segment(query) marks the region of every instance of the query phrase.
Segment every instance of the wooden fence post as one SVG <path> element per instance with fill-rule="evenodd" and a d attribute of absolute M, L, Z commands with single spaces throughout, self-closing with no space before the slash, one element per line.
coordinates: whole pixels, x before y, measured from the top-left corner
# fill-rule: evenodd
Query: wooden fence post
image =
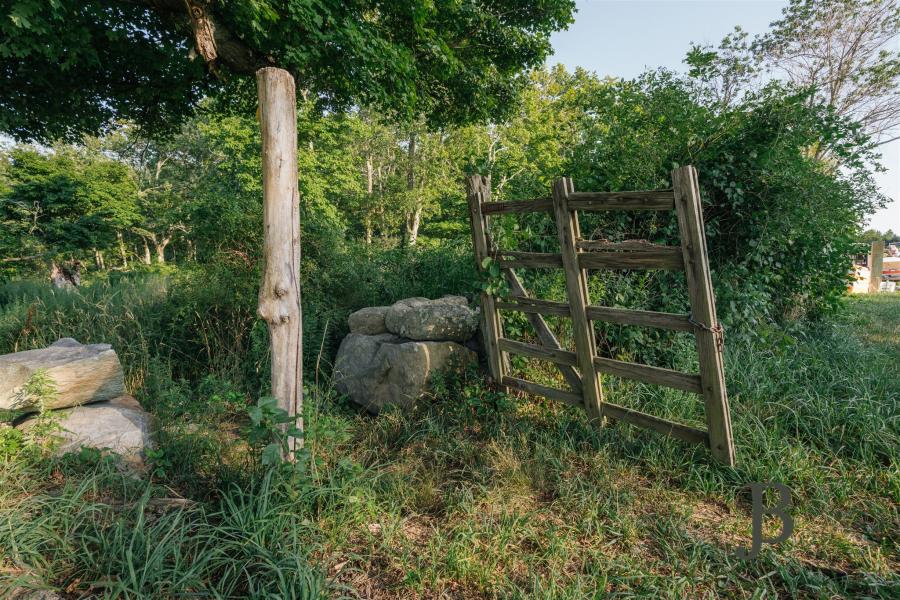
<path fill-rule="evenodd" d="M 870 278 L 868 292 L 873 293 L 879 292 L 883 274 L 883 270 L 884 240 L 877 240 L 872 242 L 871 247 L 871 253 L 869 257 Z"/>
<path fill-rule="evenodd" d="M 300 227 L 298 181 L 295 84 L 292 76 L 286 70 L 269 67 L 256 72 L 258 90 L 262 144 L 264 246 L 264 272 L 258 300 L 258 314 L 267 322 L 271 343 L 271 390 L 280 407 L 294 418 L 297 426 L 302 432 L 302 324 L 299 273 L 300 263 Z M 302 440 L 289 436 L 287 457 L 293 461 L 295 446 L 302 446 Z M 282 428 L 287 431 L 287 423 Z"/>
<path fill-rule="evenodd" d="M 702 209 L 696 170 L 690 165 L 672 171 L 675 205 L 680 233 L 691 309 L 691 319 L 694 323 L 696 343 L 699 357 L 700 373 L 711 452 L 717 460 L 727 465 L 734 466 L 735 458 L 731 429 L 729 406 L 725 384 L 722 352 L 723 332 L 717 321 L 714 296 L 709 268 Z"/>
<path fill-rule="evenodd" d="M 587 317 L 586 308 L 589 303 L 586 274 L 579 264 L 575 243 L 580 235 L 577 213 L 568 209 L 568 193 L 575 192 L 571 179 L 566 178 L 554 181 L 552 193 L 554 212 L 559 237 L 561 257 L 565 274 L 567 293 L 569 300 L 578 363 L 582 378 L 582 391 L 585 410 L 592 421 L 602 420 L 602 389 L 593 362 L 596 352 L 594 334 L 591 321 Z"/>
<path fill-rule="evenodd" d="M 488 243 L 488 220 L 481 210 L 481 204 L 490 200 L 490 177 L 477 175 L 467 177 L 467 197 L 471 223 L 474 252 L 478 270 L 484 274 L 483 260 L 491 255 Z M 490 374 L 496 385 L 503 389 L 502 383 L 508 358 L 505 352 L 500 351 L 498 340 L 503 337 L 501 315 L 495 304 L 495 297 L 482 291 L 481 298 L 481 318 L 483 337 Z"/>

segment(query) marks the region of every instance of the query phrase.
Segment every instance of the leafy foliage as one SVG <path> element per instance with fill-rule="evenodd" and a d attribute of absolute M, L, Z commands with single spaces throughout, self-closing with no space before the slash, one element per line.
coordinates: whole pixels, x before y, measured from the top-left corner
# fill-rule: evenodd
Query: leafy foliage
<path fill-rule="evenodd" d="M 192 32 L 186 3 L 181 0 L 148 0 L 124 3 L 110 0 L 73 1 L 5 0 L 0 4 L 0 61 L 0 128 L 20 138 L 76 138 L 83 133 L 98 133 L 114 118 L 132 120 L 151 130 L 171 132 L 205 95 L 222 93 L 238 100 L 250 98 L 250 86 L 225 73 L 249 74 L 259 67 L 273 64 L 288 69 L 322 108 L 345 108 L 353 103 L 376 107 L 408 120 L 427 114 L 432 123 L 473 121 L 503 114 L 523 85 L 522 70 L 539 66 L 550 52 L 549 35 L 569 24 L 575 3 L 569 0 L 481 2 L 466 1 L 368 2 L 277 0 L 207 3 L 205 10 L 214 27 L 219 57 L 211 66 L 228 82 L 223 82 L 204 72 L 201 60 L 188 61 Z"/>

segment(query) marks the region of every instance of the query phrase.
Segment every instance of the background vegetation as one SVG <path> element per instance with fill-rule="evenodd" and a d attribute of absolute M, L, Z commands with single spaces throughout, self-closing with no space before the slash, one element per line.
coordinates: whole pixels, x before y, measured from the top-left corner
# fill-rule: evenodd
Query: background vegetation
<path fill-rule="evenodd" d="M 865 250 L 864 217 L 884 202 L 871 179 L 879 143 L 897 123 L 837 101 L 863 77 L 873 106 L 891 106 L 900 66 L 876 44 L 852 73 L 830 73 L 839 93 L 830 98 L 791 60 L 814 40 L 843 38 L 821 24 L 844 18 L 836 31 L 900 31 L 898 16 L 882 2 L 796 2 L 769 34 L 752 41 L 737 32 L 717 48 L 694 48 L 688 56 L 689 75 L 653 70 L 630 82 L 545 66 L 521 76 L 511 65 L 494 96 L 481 98 L 468 120 L 452 105 L 435 119 L 409 108 L 419 80 L 404 80 L 390 111 L 378 103 L 392 88 L 373 80 L 371 103 L 347 101 L 362 92 L 337 76 L 298 105 L 308 454 L 295 472 L 262 463 L 257 435 L 276 417 L 259 400 L 269 387 L 267 330 L 254 316 L 262 250 L 259 127 L 240 84 L 209 83 L 195 68 L 169 66 L 171 96 L 153 115 L 90 104 L 71 127 L 44 126 L 46 105 L 0 123 L 8 132 L 30 132 L 45 143 L 5 146 L 0 161 L 0 353 L 42 347 L 64 336 L 113 344 L 126 370 L 126 386 L 157 419 L 150 478 L 135 481 L 98 453 L 53 457 L 46 444 L 0 425 L 0 595 L 19 587 L 56 589 L 73 597 L 425 597 L 580 598 L 610 594 L 663 597 L 897 597 L 900 491 L 897 362 L 900 358 L 897 302 L 887 297 L 846 300 L 851 255 Z M 735 470 L 712 464 L 703 450 L 619 424 L 595 430 L 578 410 L 496 392 L 477 373 L 435 382 L 433 394 L 409 414 L 362 415 L 330 388 L 330 365 L 351 311 L 411 296 L 476 295 L 482 286 L 472 258 L 462 179 L 467 173 L 491 174 L 495 201 L 545 196 L 554 177 L 571 176 L 580 191 L 668 188 L 670 170 L 686 163 L 698 167 L 719 313 L 727 328 L 726 365 L 739 463 Z M 766 480 L 782 481 L 794 490 L 796 534 L 754 562 L 738 562 L 732 549 L 749 543 L 749 504 L 741 485 Z M 686 312 L 685 283 L 672 273 L 593 273 L 590 294 L 597 304 Z M 697 358 L 687 336 L 597 324 L 598 346 L 605 355 L 691 371 Z M 696 397 L 606 377 L 603 388 L 611 401 L 684 422 L 703 423 Z M 584 215 L 581 228 L 589 237 L 674 243 L 678 227 L 668 215 Z M 495 220 L 493 235 L 506 248 L 551 252 L 558 236 L 547 216 Z M 51 11 L 20 13 L 38 39 L 30 48 L 52 64 L 60 47 L 42 43 L 43 21 L 66 18 L 69 3 L 54 3 Z M 519 41 L 527 66 L 538 65 L 548 29 L 566 22 L 571 6 L 552 2 L 540 35 Z M 563 299 L 563 280 L 539 273 L 524 274 L 526 287 L 547 299 Z M 80 266 L 84 283 L 76 289 L 50 287 L 47 275 L 54 266 Z M 522 361 L 512 366 L 537 381 L 554 383 L 554 370 Z M 529 342 L 533 333 L 525 320 L 510 316 L 506 334 Z M 90 16 L 103 3 L 89 3 L 73 25 L 95 31 Z M 324 79 L 329 56 L 310 57 L 309 72 Z M 126 107 L 147 90 L 139 87 L 112 99 Z M 313 28 L 313 13 L 302 13 L 292 37 Z M 565 345 L 572 342 L 563 319 L 550 322 Z M 478 123 L 509 93 L 500 118 Z M 246 36 L 259 47 L 283 29 Z M 220 15 L 228 27 L 242 21 L 235 8 Z M 358 64 L 371 66 L 372 56 L 353 44 Z M 0 58 L 25 50 L 0 41 Z M 77 135 L 103 121 L 102 136 Z M 248 3 L 255 23 L 266 3 Z M 329 38 L 356 34 L 324 27 Z M 291 54 L 290 38 L 275 53 Z M 453 95 L 479 82 L 466 79 Z"/>

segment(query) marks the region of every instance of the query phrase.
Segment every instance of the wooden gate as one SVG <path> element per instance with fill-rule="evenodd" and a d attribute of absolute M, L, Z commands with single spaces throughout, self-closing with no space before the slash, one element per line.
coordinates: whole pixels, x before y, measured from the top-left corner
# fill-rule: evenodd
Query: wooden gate
<path fill-rule="evenodd" d="M 706 444 L 716 460 L 732 466 L 735 459 L 722 358 L 723 330 L 718 323 L 710 275 L 696 170 L 688 165 L 672 172 L 673 189 L 629 192 L 575 192 L 571 178 L 556 180 L 551 197 L 525 201 L 491 202 L 489 177 L 473 176 L 467 179 L 468 197 L 475 255 L 479 267 L 485 269 L 485 258 L 495 258 L 510 289 L 507 300 L 484 293 L 481 298 L 484 337 L 491 376 L 499 385 L 584 407 L 591 419 L 611 418 L 658 431 L 692 443 Z M 686 276 L 691 312 L 687 315 L 591 305 L 588 292 L 588 269 L 650 269 L 683 270 Z M 669 369 L 598 357 L 592 321 L 657 328 L 694 333 L 699 357 L 700 374 L 688 374 Z M 707 426 L 706 430 L 678 423 L 604 401 L 600 378 L 601 373 L 687 391 L 703 396 Z M 643 241 L 610 242 L 582 240 L 577 211 L 616 211 L 676 211 L 681 240 L 681 247 L 658 245 Z M 527 213 L 548 212 L 555 218 L 560 246 L 560 253 L 522 252 L 496 248 L 489 234 L 490 215 Z M 513 269 L 522 268 L 563 268 L 565 276 L 568 303 L 531 298 Z M 554 362 L 569 387 L 568 391 L 509 376 L 508 353 Z M 540 344 L 529 344 L 504 337 L 501 313 L 504 309 L 523 313 L 534 328 Z M 545 315 L 565 316 L 572 319 L 575 352 L 564 350 L 544 319 Z"/>

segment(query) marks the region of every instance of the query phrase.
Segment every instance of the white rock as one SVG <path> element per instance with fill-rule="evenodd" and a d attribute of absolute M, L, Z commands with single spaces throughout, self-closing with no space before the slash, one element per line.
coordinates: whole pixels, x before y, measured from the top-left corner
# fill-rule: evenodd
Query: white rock
<path fill-rule="evenodd" d="M 453 341 L 464 342 L 472 338 L 478 327 L 479 313 L 469 308 L 466 298 L 459 296 L 447 296 L 434 300 L 423 298 L 411 298 L 399 301 L 390 307 L 385 314 L 385 324 L 388 331 L 405 338 L 424 341 Z"/>
<path fill-rule="evenodd" d="M 62 338 L 47 348 L 0 355 L 0 409 L 30 412 L 40 409 L 34 398 L 25 397 L 22 388 L 37 370 L 45 369 L 55 385 L 57 393 L 56 398 L 46 406 L 51 409 L 63 408 L 113 399 L 125 393 L 122 368 L 115 352 L 109 344 L 84 345 L 71 338 Z"/>
<path fill-rule="evenodd" d="M 60 439 L 58 454 L 77 451 L 82 447 L 89 447 L 113 452 L 122 456 L 127 464 L 136 467 L 142 467 L 146 450 L 153 447 L 150 435 L 150 416 L 133 397 L 124 395 L 109 401 L 54 411 L 52 415 L 58 419 L 63 431 L 54 434 Z M 37 417 L 31 417 L 16 427 L 26 432 L 35 424 Z"/>
<path fill-rule="evenodd" d="M 355 333 L 371 335 L 375 335 L 387 332 L 385 321 L 385 315 L 390 307 L 386 306 L 376 306 L 361 309 L 351 314 L 348 319 L 349 328 L 351 333 Z"/>
<path fill-rule="evenodd" d="M 432 376 L 438 371 L 461 368 L 467 364 L 477 360 L 476 354 L 458 343 L 447 341 L 410 341 L 391 334 L 367 335 L 351 333 L 342 340 L 335 362 L 334 382 L 338 391 L 347 395 L 355 402 L 375 414 L 389 404 L 405 409 L 409 408 L 427 392 Z"/>

